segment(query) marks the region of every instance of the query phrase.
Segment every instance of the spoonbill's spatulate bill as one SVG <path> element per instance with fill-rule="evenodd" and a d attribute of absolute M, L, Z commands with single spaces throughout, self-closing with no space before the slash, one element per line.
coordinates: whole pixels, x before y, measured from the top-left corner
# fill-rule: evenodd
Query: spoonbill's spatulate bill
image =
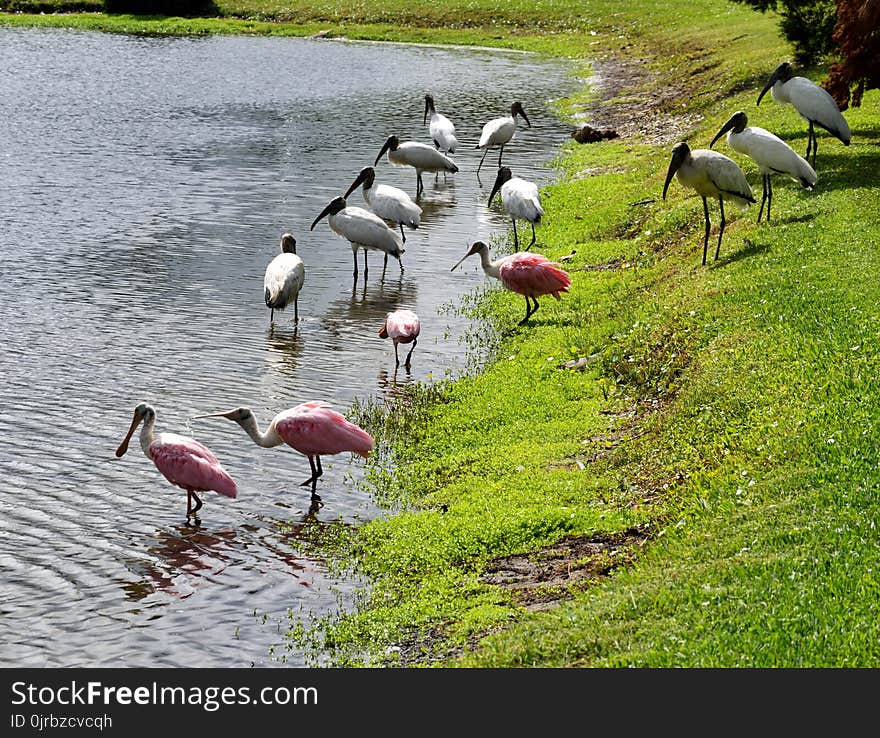
<path fill-rule="evenodd" d="M 745 112 L 737 110 L 718 132 L 710 143 L 710 150 L 719 138 L 727 134 L 726 140 L 731 149 L 749 157 L 757 164 L 762 175 L 762 198 L 758 218 L 760 224 L 765 202 L 767 207 L 767 221 L 770 221 L 770 209 L 773 195 L 772 190 L 771 175 L 781 174 L 790 178 L 799 183 L 804 189 L 812 190 L 817 182 L 817 175 L 812 166 L 786 143 L 776 135 L 760 127 L 749 126 Z"/>
<path fill-rule="evenodd" d="M 140 435 L 140 445 L 144 453 L 169 482 L 187 491 L 187 518 L 196 514 L 203 504 L 197 492 L 213 491 L 234 499 L 237 495 L 236 483 L 221 465 L 217 458 L 207 447 L 191 438 L 167 432 L 154 435 L 153 430 L 156 418 L 156 411 L 150 404 L 142 403 L 136 406 L 130 427 L 115 453 L 120 458 L 127 452 L 130 440 L 139 424 L 143 423 Z"/>
<path fill-rule="evenodd" d="M 424 190 L 422 175 L 423 171 L 455 173 L 460 170 L 451 158 L 434 147 L 420 142 L 412 141 L 400 142 L 396 135 L 391 135 L 386 140 L 375 161 L 375 167 L 387 151 L 389 163 L 396 166 L 412 166 L 417 172 L 417 185 L 416 200 Z"/>
<path fill-rule="evenodd" d="M 518 116 L 522 117 L 528 127 L 531 127 L 528 117 L 519 101 L 514 101 L 511 106 L 509 115 L 495 118 L 484 124 L 479 141 L 475 148 L 484 150 L 477 169 L 478 176 L 485 157 L 491 148 L 500 146 L 498 164 L 500 168 L 504 148 L 515 136 Z"/>
<path fill-rule="evenodd" d="M 536 239 L 535 224 L 540 223 L 544 211 L 541 205 L 538 188 L 536 184 L 521 178 L 513 176 L 509 167 L 503 165 L 498 171 L 488 202 L 490 206 L 496 193 L 500 192 L 503 210 L 511 217 L 514 233 L 514 250 L 519 251 L 518 236 L 516 226 L 516 219 L 528 220 L 532 227 L 532 240 L 524 250 L 528 251 L 534 244 Z"/>
<path fill-rule="evenodd" d="M 420 321 L 418 316 L 415 312 L 405 309 L 400 309 L 388 313 L 382 327 L 378 333 L 379 337 L 384 339 L 391 338 L 394 346 L 396 365 L 400 364 L 398 352 L 398 344 L 404 344 L 413 343 L 405 359 L 405 367 L 409 369 L 412 353 L 417 344 L 417 339 L 420 332 Z"/>
<path fill-rule="evenodd" d="M 292 234 L 286 233 L 281 236 L 280 246 L 281 251 L 267 266 L 264 277 L 264 298 L 266 306 L 270 308 L 270 324 L 274 319 L 274 310 L 283 310 L 292 302 L 294 306 L 294 320 L 298 323 L 298 296 L 304 284 L 305 270 L 303 261 L 296 253 L 296 241 Z"/>
<path fill-rule="evenodd" d="M 815 130 L 816 125 L 841 141 L 846 146 L 850 146 L 851 134 L 849 126 L 832 96 L 824 89 L 807 78 L 794 75 L 790 63 L 782 62 L 772 73 L 757 99 L 758 106 L 766 93 L 770 89 L 773 100 L 782 104 L 792 104 L 800 117 L 808 122 L 808 143 L 805 157 L 815 169 L 818 142 Z"/>
<path fill-rule="evenodd" d="M 544 295 L 552 295 L 556 300 L 561 300 L 561 293 L 568 292 L 571 282 L 569 274 L 562 269 L 560 265 L 537 253 L 519 252 L 494 260 L 490 260 L 488 244 L 479 240 L 474 242 L 461 260 L 452 267 L 453 271 L 467 258 L 475 254 L 479 254 L 483 271 L 486 275 L 499 280 L 506 289 L 524 296 L 526 303 L 526 315 L 518 324 L 523 326 L 538 309 L 539 305 L 537 298 Z"/>
<path fill-rule="evenodd" d="M 365 431 L 345 418 L 342 414 L 330 409 L 329 403 L 321 401 L 309 401 L 278 413 L 271 422 L 265 433 L 261 431 L 253 412 L 247 407 L 239 407 L 227 412 L 198 416 L 196 418 L 213 417 L 222 417 L 236 422 L 259 447 L 271 448 L 285 443 L 308 458 L 312 475 L 300 485 L 311 486 L 312 500 L 321 500 L 316 493 L 316 483 L 323 473 L 321 456 L 350 452 L 367 458 L 374 445 L 374 439 Z"/>
<path fill-rule="evenodd" d="M 673 176 L 684 186 L 692 189 L 702 197 L 705 223 L 702 264 L 706 265 L 708 239 L 710 231 L 710 224 L 707 197 L 717 197 L 719 204 L 721 217 L 719 234 L 715 257 L 717 261 L 720 251 L 720 247 L 725 225 L 724 201 L 727 200 L 744 209 L 755 200 L 745 175 L 736 163 L 727 156 L 708 149 L 697 149 L 692 151 L 685 142 L 680 142 L 673 147 L 671 160 L 666 175 L 662 196 L 665 201 L 668 188 Z"/>
<path fill-rule="evenodd" d="M 344 195 L 346 200 L 357 187 L 362 186 L 363 197 L 366 203 L 373 212 L 384 220 L 392 222 L 399 226 L 402 240 L 405 244 L 404 225 L 413 230 L 418 228 L 421 220 L 422 208 L 415 203 L 403 190 L 392 186 L 381 184 L 375 185 L 375 168 L 367 166 L 361 170 Z"/>

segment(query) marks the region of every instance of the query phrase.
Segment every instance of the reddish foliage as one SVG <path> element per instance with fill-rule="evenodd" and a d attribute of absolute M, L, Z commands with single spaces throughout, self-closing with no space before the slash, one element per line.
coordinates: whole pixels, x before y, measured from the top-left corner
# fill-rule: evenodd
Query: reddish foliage
<path fill-rule="evenodd" d="M 834 98 L 841 110 L 846 110 L 850 104 L 859 108 L 864 90 L 880 88 L 880 0 L 837 0 L 837 18 L 833 38 L 839 47 L 842 60 L 832 65 L 823 86 Z"/>

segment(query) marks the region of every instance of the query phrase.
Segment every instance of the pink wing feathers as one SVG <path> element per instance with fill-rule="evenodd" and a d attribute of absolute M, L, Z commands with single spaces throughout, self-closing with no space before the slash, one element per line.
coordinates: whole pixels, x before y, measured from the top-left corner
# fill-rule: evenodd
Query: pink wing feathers
<path fill-rule="evenodd" d="M 399 343 L 409 343 L 418 337 L 420 330 L 420 322 L 418 316 L 414 312 L 407 310 L 398 310 L 387 314 L 386 319 L 385 328 L 389 337 Z"/>
<path fill-rule="evenodd" d="M 224 469 L 215 455 L 206 447 L 193 439 L 169 433 L 163 433 L 149 446 L 150 456 L 157 468 L 169 482 L 184 489 L 198 491 L 215 491 L 227 497 L 236 498 L 237 488 L 233 479 Z"/>
<path fill-rule="evenodd" d="M 551 295 L 561 301 L 560 292 L 567 292 L 571 282 L 570 276 L 556 263 L 552 262 L 544 256 L 540 254 L 526 252 L 519 252 L 505 258 L 499 268 L 499 277 L 506 288 L 521 295 L 536 297 L 543 295 Z"/>
<path fill-rule="evenodd" d="M 370 435 L 339 413 L 328 408 L 327 402 L 311 401 L 299 405 L 287 416 L 276 422 L 276 430 L 288 444 L 301 453 L 308 456 L 337 454 L 345 452 L 352 452 L 366 458 L 374 445 L 374 440 Z"/>

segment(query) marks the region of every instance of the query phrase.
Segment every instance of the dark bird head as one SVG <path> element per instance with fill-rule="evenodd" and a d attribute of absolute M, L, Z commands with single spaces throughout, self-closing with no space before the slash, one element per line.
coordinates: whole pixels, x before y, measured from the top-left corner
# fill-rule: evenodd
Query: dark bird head
<path fill-rule="evenodd" d="M 690 149 L 687 143 L 681 142 L 673 147 L 671 160 L 667 172 L 664 185 L 662 198 L 665 200 L 667 190 L 672 178 L 684 162 L 690 155 Z"/>
<path fill-rule="evenodd" d="M 515 118 L 518 114 L 524 119 L 528 127 L 531 127 L 529 119 L 520 102 L 515 100 L 511 106 L 511 116 Z"/>
<path fill-rule="evenodd" d="M 346 201 L 344 197 L 339 196 L 332 199 L 315 219 L 311 225 L 310 228 L 311 231 L 320 220 L 329 215 L 333 215 L 339 212 L 346 207 Z"/>
<path fill-rule="evenodd" d="M 375 161 L 374 166 L 378 164 L 383 155 L 388 151 L 396 151 L 400 144 L 399 139 L 396 135 L 390 135 L 386 140 Z"/>
<path fill-rule="evenodd" d="M 296 254 L 296 241 L 293 235 L 289 233 L 284 233 L 281 237 L 280 243 L 281 253 L 291 253 Z"/>
<path fill-rule="evenodd" d="M 710 144 L 710 149 L 713 147 L 714 143 L 726 133 L 731 130 L 737 133 L 741 133 L 747 125 L 747 117 L 744 111 L 736 111 L 729 119 L 713 138 Z"/>
<path fill-rule="evenodd" d="M 510 180 L 512 177 L 511 169 L 507 166 L 501 166 L 498 170 L 494 184 L 487 204 L 491 206 L 495 194 L 499 191 L 503 184 Z"/>
<path fill-rule="evenodd" d="M 375 178 L 375 171 L 373 167 L 368 166 L 363 168 L 349 187 L 344 196 L 347 199 L 351 194 L 355 190 L 362 184 L 365 190 L 373 186 Z"/>
<path fill-rule="evenodd" d="M 790 80 L 793 76 L 793 72 L 790 63 L 786 61 L 778 65 L 769 78 L 763 89 L 759 95 L 756 104 L 759 105 L 763 97 L 773 86 L 778 81 L 784 83 Z"/>
<path fill-rule="evenodd" d="M 488 252 L 488 246 L 484 241 L 477 240 L 472 244 L 467 252 L 451 269 L 453 271 L 467 258 L 484 250 Z"/>
<path fill-rule="evenodd" d="M 427 119 L 429 112 L 433 114 L 435 111 L 435 104 L 432 95 L 426 93 L 425 98 L 425 108 L 423 120 L 423 124 L 427 122 Z"/>

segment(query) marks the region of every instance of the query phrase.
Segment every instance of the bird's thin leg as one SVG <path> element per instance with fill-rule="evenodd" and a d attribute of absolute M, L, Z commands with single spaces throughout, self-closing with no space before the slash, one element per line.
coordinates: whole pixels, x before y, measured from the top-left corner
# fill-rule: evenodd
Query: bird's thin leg
<path fill-rule="evenodd" d="M 498 167 L 501 167 L 502 156 L 503 154 L 504 146 L 503 144 L 500 148 L 498 162 Z"/>
<path fill-rule="evenodd" d="M 402 238 L 402 240 L 405 244 L 406 238 L 403 225 L 401 222 L 399 225 Z"/>
<path fill-rule="evenodd" d="M 484 153 L 478 165 L 477 171 L 477 175 L 479 178 L 479 175 L 480 169 L 487 154 L 489 149 L 489 147 L 488 146 L 484 148 Z"/>
<path fill-rule="evenodd" d="M 516 219 L 512 218 L 513 229 L 514 233 L 514 248 L 515 252 L 518 251 L 518 237 L 516 225 Z"/>
<path fill-rule="evenodd" d="M 702 264 L 705 265 L 706 263 L 707 249 L 708 239 L 710 231 L 710 223 L 707 199 L 703 195 L 702 199 L 704 211 L 705 226 L 703 255 Z"/>
<path fill-rule="evenodd" d="M 314 477 L 312 487 L 312 493 L 311 497 L 313 501 L 320 501 L 320 496 L 316 492 L 316 484 L 318 479 L 323 475 L 323 471 L 321 463 L 320 456 L 316 455 L 315 457 L 317 469 L 317 471 Z"/>
<path fill-rule="evenodd" d="M 365 277 L 368 273 L 367 250 L 368 249 L 364 249 L 364 269 Z"/>
<path fill-rule="evenodd" d="M 720 248 L 721 242 L 726 221 L 725 222 L 725 217 L 723 203 L 723 199 L 719 194 L 719 203 L 721 216 L 719 233 L 718 242 L 716 249 L 715 260 L 719 259 Z"/>
<path fill-rule="evenodd" d="M 767 198 L 767 183 L 768 175 L 764 174 L 762 176 L 762 196 L 761 205 L 759 210 L 759 214 L 757 222 L 760 223 L 762 215 L 764 208 L 765 201 Z"/>
<path fill-rule="evenodd" d="M 354 267 L 353 274 L 356 280 L 356 278 L 359 270 L 358 269 L 358 264 L 356 255 L 358 250 L 354 249 L 353 248 L 353 253 Z"/>
<path fill-rule="evenodd" d="M 270 308 L 270 323 L 272 323 L 274 318 L 274 308 Z"/>
<path fill-rule="evenodd" d="M 299 322 L 298 321 L 298 300 L 296 297 L 294 301 L 295 319 L 295 323 Z"/>
<path fill-rule="evenodd" d="M 398 345 L 396 341 L 394 344 L 396 366 L 399 366 L 400 362 L 399 363 L 398 350 Z"/>
<path fill-rule="evenodd" d="M 416 198 L 418 199 L 423 191 L 424 187 L 422 178 L 422 174 L 420 170 L 417 170 L 417 189 Z"/>
<path fill-rule="evenodd" d="M 408 370 L 410 368 L 410 364 L 411 356 L 415 347 L 416 347 L 417 341 L 418 340 L 414 339 L 413 344 L 407 355 L 405 362 L 405 366 Z"/>
<path fill-rule="evenodd" d="M 526 296 L 525 299 L 527 308 L 525 317 L 519 322 L 519 325 L 522 326 L 526 324 L 533 311 L 528 296 Z"/>
<path fill-rule="evenodd" d="M 531 241 L 528 246 L 525 250 L 527 251 L 535 244 L 536 240 L 535 226 L 534 223 L 531 224 L 532 228 L 532 237 Z"/>
<path fill-rule="evenodd" d="M 312 485 L 314 492 L 314 486 L 318 476 L 319 476 L 318 471 L 315 464 L 314 457 L 310 455 L 308 456 L 311 472 L 311 476 L 300 484 L 300 486 L 305 486 Z"/>
<path fill-rule="evenodd" d="M 815 158 L 816 144 L 814 126 L 812 121 L 809 121 L 808 138 L 808 145 L 805 158 L 810 162 L 811 150 L 813 157 L 812 163 L 815 169 Z"/>
<path fill-rule="evenodd" d="M 767 178 L 768 199 L 767 204 L 767 213 L 766 218 L 768 225 L 770 221 L 770 209 L 772 201 L 773 194 L 772 187 L 772 181 L 770 176 L 768 173 Z"/>
<path fill-rule="evenodd" d="M 192 515 L 195 515 L 202 506 L 202 502 L 196 494 L 194 490 L 187 490 L 188 496 L 187 501 L 188 499 L 187 519 Z M 191 506 L 191 500 L 195 500 L 195 506 Z"/>

